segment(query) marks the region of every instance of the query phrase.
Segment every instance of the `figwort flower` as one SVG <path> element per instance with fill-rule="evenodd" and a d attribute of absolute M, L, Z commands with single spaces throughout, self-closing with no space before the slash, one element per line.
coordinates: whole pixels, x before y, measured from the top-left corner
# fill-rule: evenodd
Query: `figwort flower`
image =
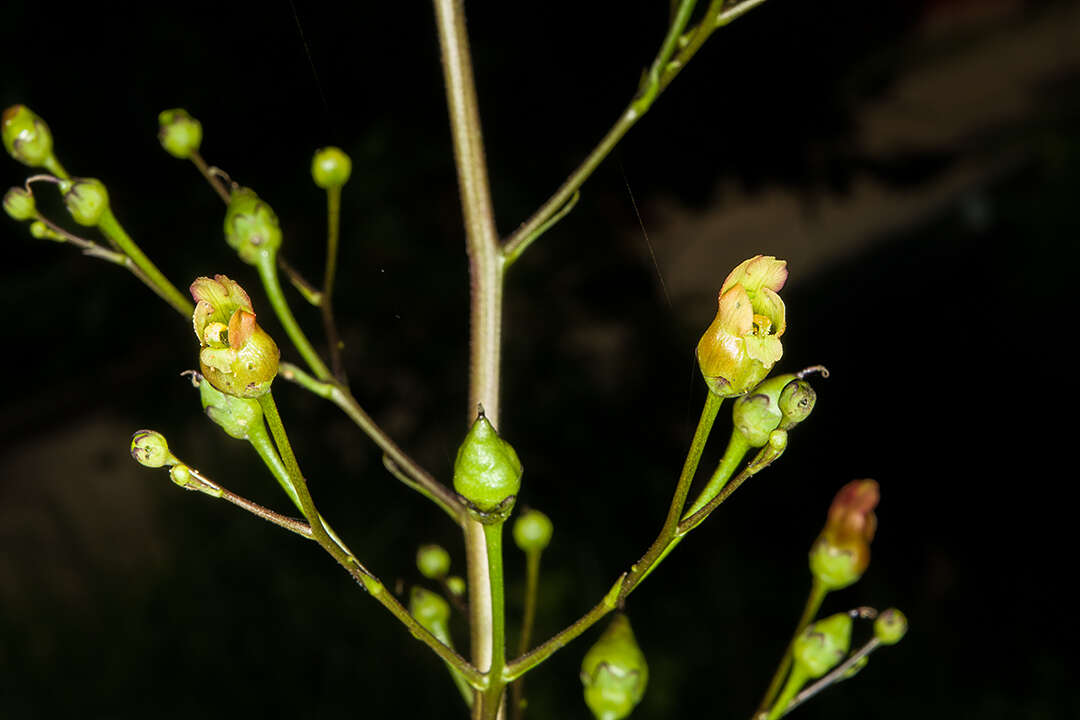
<path fill-rule="evenodd" d="M 837 493 L 829 510 L 826 525 L 810 552 L 810 567 L 816 579 L 828 590 L 837 590 L 851 585 L 861 577 L 870 562 L 870 543 L 876 531 L 876 517 L 873 511 L 879 500 L 879 486 L 873 479 L 851 481 Z"/>

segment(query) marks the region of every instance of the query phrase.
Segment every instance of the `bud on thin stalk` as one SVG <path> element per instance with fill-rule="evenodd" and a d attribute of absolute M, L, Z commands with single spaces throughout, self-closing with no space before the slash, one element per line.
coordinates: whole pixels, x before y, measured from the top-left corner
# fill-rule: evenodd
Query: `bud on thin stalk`
<path fill-rule="evenodd" d="M 815 579 L 825 590 L 832 591 L 846 587 L 857 581 L 865 571 L 870 561 L 870 544 L 876 531 L 876 517 L 873 511 L 879 500 L 879 490 L 876 482 L 870 479 L 853 481 L 844 486 L 837 494 L 829 510 L 826 526 L 810 550 L 810 567 Z"/>
<path fill-rule="evenodd" d="M 202 138 L 202 127 L 200 122 L 194 118 L 183 108 L 164 110 L 158 115 L 159 127 L 158 139 L 163 148 L 171 155 L 179 159 L 191 159 L 200 149 Z"/>
<path fill-rule="evenodd" d="M 12 187 L 5 194 L 3 198 L 3 206 L 6 213 L 15 220 L 20 221 L 32 220 L 37 217 L 37 210 L 33 194 L 27 188 Z"/>
<path fill-rule="evenodd" d="M 13 105 L 4 110 L 0 118 L 0 135 L 4 149 L 14 159 L 23 164 L 33 168 L 43 168 L 62 178 L 67 175 L 53 154 L 53 139 L 48 126 L 42 119 L 24 105 Z"/>
<path fill-rule="evenodd" d="M 620 720 L 628 716 L 643 697 L 648 681 L 648 668 L 645 657 L 637 643 L 628 618 L 621 612 L 615 615 L 611 623 L 597 642 L 589 650 L 583 659 L 581 671 L 585 702 L 597 720 Z"/>

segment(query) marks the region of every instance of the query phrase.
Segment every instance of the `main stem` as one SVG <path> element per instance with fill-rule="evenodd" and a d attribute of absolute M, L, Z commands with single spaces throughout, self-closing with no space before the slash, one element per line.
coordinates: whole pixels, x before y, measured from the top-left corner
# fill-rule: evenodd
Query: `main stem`
<path fill-rule="evenodd" d="M 504 268 L 494 221 L 477 100 L 462 0 L 433 0 L 464 221 L 471 282 L 470 325 L 470 382 L 467 418 L 471 423 L 481 405 L 492 424 L 498 427 L 502 281 Z M 482 673 L 491 670 L 495 649 L 492 584 L 483 527 L 474 520 L 467 518 L 464 531 L 468 567 L 469 607 L 473 663 Z M 474 717 L 481 718 L 484 702 L 475 702 Z"/>

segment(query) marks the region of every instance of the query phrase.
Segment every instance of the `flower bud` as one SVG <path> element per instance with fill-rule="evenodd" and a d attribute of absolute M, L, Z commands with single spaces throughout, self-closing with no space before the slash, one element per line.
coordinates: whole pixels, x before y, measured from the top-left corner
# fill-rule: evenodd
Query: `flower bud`
<path fill-rule="evenodd" d="M 144 466 L 152 468 L 176 465 L 179 461 L 170 451 L 165 437 L 156 431 L 143 429 L 135 432 L 132 438 L 130 449 L 130 453 L 135 460 Z"/>
<path fill-rule="evenodd" d="M 772 367 L 781 358 L 783 349 L 780 338 L 786 327 L 785 305 L 777 293 L 783 286 L 787 278 L 786 262 L 759 255 L 742 263 L 731 272 L 723 283 L 718 300 L 718 312 L 696 347 L 699 365 L 710 392 L 723 397 L 731 397 L 745 394 L 765 378 Z"/>
<path fill-rule="evenodd" d="M 256 398 L 268 392 L 277 372 L 280 353 L 272 338 L 257 324 L 249 297 L 239 284 L 223 275 L 216 275 L 214 279 L 200 277 L 189 287 L 196 304 L 193 317 L 193 326 L 201 347 L 199 358 L 202 375 L 216 388 L 226 394 L 244 398 Z"/>
<path fill-rule="evenodd" d="M 263 411 L 257 400 L 229 395 L 220 391 L 204 378 L 197 381 L 203 409 L 210 420 L 221 427 L 230 437 L 243 440 L 249 438 L 249 429 L 254 424 L 263 422 Z"/>
<path fill-rule="evenodd" d="M 810 553 L 810 568 L 815 578 L 827 590 L 831 591 L 849 586 L 860 578 L 869 564 L 870 556 L 870 544 L 876 529 L 876 517 L 873 511 L 879 500 L 879 490 L 876 481 L 867 479 L 850 482 L 838 492 L 829 510 L 826 526 L 812 547 Z"/>
<path fill-rule="evenodd" d="M 68 239 L 51 228 L 42 221 L 38 220 L 31 223 L 30 228 L 30 234 L 36 239 L 47 239 L 59 242 L 66 242 Z"/>
<path fill-rule="evenodd" d="M 3 206 L 5 211 L 9 216 L 18 221 L 24 221 L 34 219 L 37 215 L 36 206 L 33 194 L 28 189 L 17 187 L 12 187 L 5 194 L 3 198 Z"/>
<path fill-rule="evenodd" d="M 505 508 L 504 503 L 511 502 L 519 491 L 523 469 L 520 461 L 512 446 L 501 438 L 481 410 L 459 449 L 455 461 L 453 482 L 454 488 L 469 504 L 482 513 L 490 513 Z"/>
<path fill-rule="evenodd" d="M 541 552 L 546 549 L 550 542 L 553 532 L 553 525 L 550 519 L 543 513 L 534 509 L 528 509 L 517 518 L 513 526 L 512 533 L 515 542 L 519 549 L 526 553 Z"/>
<path fill-rule="evenodd" d="M 232 191 L 224 223 L 225 234 L 228 245 L 237 251 L 240 258 L 248 264 L 256 264 L 261 253 L 275 254 L 282 242 L 282 235 L 278 218 L 272 209 L 250 188 L 238 187 Z"/>
<path fill-rule="evenodd" d="M 437 580 L 444 578 L 449 571 L 451 560 L 449 553 L 441 546 L 434 544 L 422 545 L 418 550 L 416 558 L 417 567 L 421 574 L 428 579 Z"/>
<path fill-rule="evenodd" d="M 762 447 L 768 443 L 770 433 L 778 428 L 784 417 L 778 401 L 785 387 L 795 379 L 795 374 L 785 374 L 765 380 L 755 387 L 752 392 L 740 397 L 735 401 L 732 413 L 734 426 L 751 447 Z"/>
<path fill-rule="evenodd" d="M 619 720 L 628 716 L 642 698 L 648 681 L 648 667 L 644 656 L 636 642 L 629 620 L 625 614 L 617 613 L 601 637 L 584 656 L 581 672 L 585 702 L 597 720 Z"/>
<path fill-rule="evenodd" d="M 177 485 L 187 490 L 200 492 L 218 498 L 222 497 L 223 491 L 220 487 L 206 483 L 198 473 L 182 463 L 178 463 L 170 468 L 170 479 Z"/>
<path fill-rule="evenodd" d="M 841 662 L 849 651 L 853 621 L 849 613 L 839 613 L 809 625 L 794 641 L 792 649 L 793 662 L 797 671 L 803 672 L 807 678 L 814 679 L 822 676 Z"/>
<path fill-rule="evenodd" d="M 451 576 L 446 579 L 446 587 L 449 592 L 456 597 L 460 597 L 464 595 L 466 590 L 466 584 L 464 579 L 459 576 Z"/>
<path fill-rule="evenodd" d="M 808 382 L 801 377 L 786 384 L 781 393 L 778 401 L 780 410 L 783 416 L 785 426 L 790 427 L 803 421 L 810 415 L 816 403 L 816 393 Z"/>
<path fill-rule="evenodd" d="M 412 588 L 410 594 L 409 611 L 423 627 L 444 642 L 449 636 L 447 624 L 451 613 L 450 605 L 438 594 L 417 586 Z"/>
<path fill-rule="evenodd" d="M 908 623 L 904 614 L 896 608 L 889 608 L 876 618 L 873 626 L 875 638 L 883 645 L 892 645 L 900 641 L 906 633 L 908 628 Z"/>
<path fill-rule="evenodd" d="M 159 125 L 158 138 L 163 148 L 170 154 L 179 159 L 188 159 L 200 149 L 202 137 L 202 127 L 200 122 L 189 114 L 184 108 L 164 110 L 158 115 Z"/>
<path fill-rule="evenodd" d="M 59 187 L 63 197 L 64 203 L 72 217 L 78 224 L 85 226 L 97 226 L 109 206 L 108 194 L 104 185 L 101 181 L 93 178 L 76 178 L 78 179 L 60 181 Z"/>
<path fill-rule="evenodd" d="M 335 187 L 341 188 L 348 180 L 351 174 L 351 159 L 344 151 L 336 147 L 326 147 L 316 151 L 313 158 L 311 170 L 312 178 L 317 186 L 324 189 Z"/>
<path fill-rule="evenodd" d="M 41 167 L 46 165 L 53 156 L 53 142 L 50 130 L 45 122 L 25 105 L 14 105 L 4 110 L 0 118 L 0 125 L 3 145 L 8 154 L 21 163 L 30 167 Z"/>

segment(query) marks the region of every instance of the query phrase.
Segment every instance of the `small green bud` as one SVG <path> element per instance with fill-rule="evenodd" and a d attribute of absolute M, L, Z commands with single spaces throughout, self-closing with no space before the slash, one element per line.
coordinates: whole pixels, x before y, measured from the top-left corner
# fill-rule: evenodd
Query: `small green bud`
<path fill-rule="evenodd" d="M 409 611 L 421 625 L 438 637 L 441 631 L 445 629 L 450 618 L 451 610 L 446 600 L 439 595 L 424 588 L 416 586 L 410 592 Z"/>
<path fill-rule="evenodd" d="M 816 403 L 816 393 L 808 382 L 800 378 L 791 381 L 785 385 L 779 397 L 779 408 L 783 416 L 785 425 L 790 426 L 800 423 L 810 415 Z"/>
<path fill-rule="evenodd" d="M 492 513 L 516 496 L 520 488 L 523 469 L 520 461 L 512 446 L 501 438 L 481 410 L 459 449 L 455 460 L 453 483 L 455 490 L 469 503 L 482 513 Z"/>
<path fill-rule="evenodd" d="M 582 664 L 581 679 L 584 686 L 585 702 L 597 720 L 619 720 L 628 716 L 644 695 L 648 679 L 648 669 L 645 657 L 638 646 L 627 616 L 618 612 L 601 637 L 586 654 Z"/>
<path fill-rule="evenodd" d="M 71 180 L 61 180 L 59 184 L 65 205 L 75 221 L 84 226 L 97 226 L 109 206 L 108 194 L 104 185 L 101 181 L 93 178 L 78 178 Z"/>
<path fill-rule="evenodd" d="M 154 468 L 176 465 L 179 461 L 170 451 L 165 437 L 156 431 L 144 429 L 134 432 L 130 447 L 130 453 L 135 460 L 144 466 Z"/>
<path fill-rule="evenodd" d="M 222 488 L 205 483 L 199 474 L 186 465 L 179 463 L 171 467 L 170 472 L 170 479 L 177 485 L 187 490 L 200 492 L 218 498 L 222 497 L 223 493 Z"/>
<path fill-rule="evenodd" d="M 163 148 L 170 154 L 179 159 L 188 159 L 199 150 L 202 138 L 202 127 L 200 122 L 189 114 L 185 109 L 179 108 L 162 111 L 159 115 L 159 129 L 158 138 Z"/>
<path fill-rule="evenodd" d="M 809 625 L 796 639 L 793 645 L 793 661 L 797 669 L 801 670 L 808 678 L 815 679 L 821 677 L 841 662 L 849 651 L 853 621 L 849 613 L 839 613 Z"/>
<path fill-rule="evenodd" d="M 460 597 L 464 595 L 466 590 L 466 584 L 464 579 L 459 576 L 449 576 L 445 581 L 447 590 L 456 597 Z"/>
<path fill-rule="evenodd" d="M 50 130 L 45 122 L 25 105 L 14 105 L 4 110 L 0 119 L 0 125 L 3 145 L 8 154 L 21 163 L 30 167 L 43 167 L 53 157 L 53 142 Z"/>
<path fill-rule="evenodd" d="M 272 209 L 250 188 L 238 187 L 232 191 L 224 222 L 224 228 L 227 244 L 235 250 L 244 262 L 255 265 L 262 253 L 275 254 L 282 243 L 282 234 L 278 218 Z"/>
<path fill-rule="evenodd" d="M 874 623 L 874 635 L 882 645 L 892 645 L 900 641 L 906 633 L 908 628 L 908 623 L 904 614 L 896 608 L 889 608 L 878 616 Z"/>
<path fill-rule="evenodd" d="M 203 378 L 196 376 L 203 409 L 210 420 L 221 427 L 231 437 L 243 440 L 249 438 L 249 429 L 254 423 L 263 423 L 263 414 L 258 400 L 234 396 L 223 393 Z"/>
<path fill-rule="evenodd" d="M 528 509 L 517 518 L 513 526 L 512 532 L 514 540 L 519 549 L 526 553 L 541 552 L 546 549 L 550 542 L 553 532 L 553 525 L 550 519 L 543 513 L 534 509 Z"/>
<path fill-rule="evenodd" d="M 444 578 L 449 571 L 451 560 L 449 553 L 442 547 L 436 544 L 428 544 L 420 547 L 417 552 L 416 561 L 417 567 L 421 574 L 428 579 L 437 580 Z"/>
<path fill-rule="evenodd" d="M 767 379 L 760 383 L 749 393 L 738 398 L 734 403 L 732 413 L 734 425 L 751 447 L 762 447 L 768 443 L 770 433 L 779 427 L 783 417 L 779 402 L 783 389 L 795 378 L 795 374 L 786 374 Z"/>
<path fill-rule="evenodd" d="M 319 149 L 314 154 L 311 170 L 313 180 L 318 187 L 325 189 L 336 187 L 342 187 L 348 180 L 351 174 L 351 159 L 344 151 L 339 148 L 331 146 Z"/>
<path fill-rule="evenodd" d="M 39 220 L 31 223 L 30 228 L 30 234 L 37 239 L 47 239 L 59 242 L 66 242 L 67 238 L 57 232 L 48 226 L 45 222 Z"/>
<path fill-rule="evenodd" d="M 34 219 L 37 215 L 36 206 L 33 194 L 28 189 L 17 187 L 12 187 L 4 194 L 3 205 L 5 211 L 9 216 L 18 221 L 24 221 Z"/>

